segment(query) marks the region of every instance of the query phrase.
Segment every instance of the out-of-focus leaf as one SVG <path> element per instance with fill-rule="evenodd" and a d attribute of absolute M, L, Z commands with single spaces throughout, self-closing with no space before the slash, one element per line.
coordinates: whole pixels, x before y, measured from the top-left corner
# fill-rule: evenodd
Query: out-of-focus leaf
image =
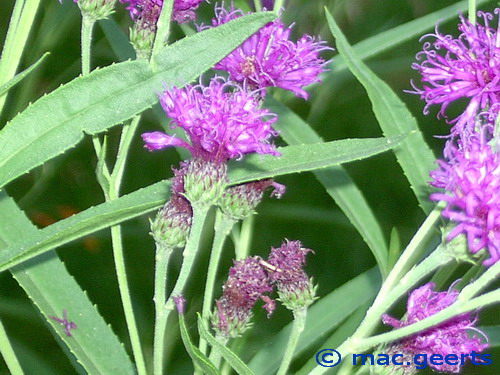
<path fill-rule="evenodd" d="M 351 71 L 365 88 L 372 103 L 373 110 L 381 128 L 386 136 L 392 136 L 398 134 L 411 133 L 395 151 L 395 155 L 405 174 L 423 210 L 427 213 L 435 206 L 427 199 L 430 192 L 427 182 L 430 171 L 435 167 L 435 157 L 423 138 L 415 119 L 404 104 L 387 84 L 377 77 L 362 61 L 352 48 L 328 11 L 326 9 L 326 16 L 331 31 L 336 40 L 336 46 Z"/>
<path fill-rule="evenodd" d="M 0 97 L 7 92 L 15 85 L 18 83 L 38 67 L 49 54 L 47 51 L 37 62 L 36 62 L 28 68 L 20 73 L 19 73 L 7 82 L 0 86 Z"/>

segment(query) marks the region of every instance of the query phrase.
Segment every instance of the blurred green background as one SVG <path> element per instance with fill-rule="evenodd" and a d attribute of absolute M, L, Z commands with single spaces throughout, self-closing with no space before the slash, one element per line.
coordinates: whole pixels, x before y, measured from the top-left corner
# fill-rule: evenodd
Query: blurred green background
<path fill-rule="evenodd" d="M 318 295 L 322 296 L 375 265 L 374 258 L 361 238 L 312 174 L 304 173 L 278 178 L 278 182 L 287 185 L 287 194 L 280 200 L 266 198 L 254 219 L 251 254 L 267 256 L 271 246 L 279 246 L 284 238 L 300 240 L 316 252 L 308 258 L 307 271 L 319 285 Z M 4 123 L 42 95 L 80 75 L 79 41 L 80 15 L 78 7 L 70 0 L 43 0 L 20 68 L 29 67 L 47 50 L 51 53 L 44 63 L 20 85 L 11 91 L 0 124 Z M 7 190 L 38 226 L 42 227 L 103 201 L 103 197 L 94 175 L 95 157 L 89 138 L 75 148 L 10 184 Z M 456 1 L 412 0 L 349 0 L 323 1 L 289 0 L 283 17 L 286 23 L 294 23 L 294 38 L 304 34 L 319 35 L 334 48 L 334 42 L 327 28 L 323 10 L 324 5 L 330 10 L 352 44 L 452 4 Z M 309 102 L 276 93 L 326 140 L 382 136 L 363 88 L 347 70 L 336 74 L 333 66 L 332 72 L 325 74 L 325 84 L 312 86 Z M 384 229 L 387 241 L 394 228 L 399 235 L 403 249 L 424 217 L 392 152 L 346 165 L 350 175 L 363 192 Z M 0 315 L 30 374 L 71 374 L 75 371 L 30 301 L 8 272 L 0 273 Z M 108 231 L 103 231 L 57 250 L 67 267 L 97 305 L 100 312 L 130 350 L 114 271 Z M 152 300 L 154 243 L 149 234 L 148 216 L 124 223 L 124 237 L 129 279 L 143 344 L 149 357 L 152 352 L 153 305 Z M 419 78 L 411 65 L 421 45 L 416 38 L 368 61 L 370 67 L 396 91 L 417 118 L 426 139 L 439 158 L 444 141 L 433 136 L 447 133 L 449 126 L 435 118 L 435 110 L 427 118 L 422 115 L 423 104 L 418 97 L 402 92 L 411 89 L 410 80 Z M 150 154 L 143 148 L 141 138 L 137 136 L 131 152 L 122 193 L 126 193 L 171 176 L 171 168 L 181 160 L 174 149 Z M 281 306 L 269 320 L 259 311 L 254 318 L 254 326 L 247 336 L 248 350 L 241 355 L 247 360 L 291 319 L 291 313 Z M 207 235 L 205 251 L 197 264 L 186 295 L 189 300 L 188 320 L 194 329 L 194 313 L 201 310 L 201 299 L 211 237 Z M 101 29 L 96 26 L 92 67 L 105 66 L 117 60 Z M 187 374 L 190 363 L 179 340 L 168 346 L 172 373 Z M 0 7 L 0 42 L 2 46 L 14 0 L 2 0 Z M 498 349 L 492 349 L 494 366 L 467 366 L 465 374 L 499 374 Z M 233 243 L 227 240 L 224 259 L 220 267 L 217 297 L 232 259 Z M 139 132 L 161 129 L 153 111 L 149 109 L 143 117 Z M 126 34 L 132 22 L 122 4 L 118 4 L 114 18 Z M 480 325 L 498 324 L 498 308 L 492 307 L 481 313 Z M 202 3 L 197 23 L 209 23 L 213 13 L 213 4 Z M 440 30 L 456 34 L 457 19 L 440 25 Z M 183 37 L 182 29 L 174 25 L 172 39 Z M 170 272 L 178 272 L 180 257 L 174 257 Z M 111 142 L 118 140 L 117 128 L 108 132 Z M 8 372 L 0 358 L 0 375 Z M 459 277 L 468 267 L 462 267 L 456 273 Z M 400 314 L 404 311 L 400 306 L 393 314 Z M 491 2 L 485 10 L 492 10 L 495 3 Z M 332 333 L 324 331 L 324 340 Z"/>

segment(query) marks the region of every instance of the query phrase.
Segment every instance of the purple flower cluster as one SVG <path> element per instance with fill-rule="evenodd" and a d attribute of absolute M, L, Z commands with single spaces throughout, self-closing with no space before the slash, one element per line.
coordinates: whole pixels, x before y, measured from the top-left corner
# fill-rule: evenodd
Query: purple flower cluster
<path fill-rule="evenodd" d="M 403 353 L 407 355 L 426 354 L 430 357 L 433 354 L 440 354 L 444 357 L 449 354 L 461 355 L 484 350 L 488 345 L 482 342 L 480 338 L 475 335 L 469 335 L 469 331 L 477 332 L 484 336 L 482 332 L 474 327 L 476 320 L 475 314 L 469 312 L 454 317 L 449 320 L 427 330 L 405 338 L 392 345 L 390 352 Z M 457 299 L 459 291 L 451 289 L 445 292 L 434 292 L 434 283 L 428 283 L 412 292 L 408 298 L 407 307 L 407 316 L 405 320 L 400 321 L 385 314 L 381 317 L 384 323 L 397 328 L 408 326 L 435 314 L 453 304 Z M 435 370 L 453 373 L 458 373 L 461 369 L 460 364 L 451 365 L 444 362 L 440 365 L 430 364 Z"/>
<path fill-rule="evenodd" d="M 309 94 L 302 88 L 319 81 L 319 74 L 325 71 L 326 61 L 320 57 L 319 52 L 332 49 L 324 45 L 324 42 L 308 35 L 304 35 L 295 43 L 290 40 L 291 28 L 285 26 L 281 20 L 277 19 L 263 27 L 216 65 L 215 69 L 222 70 L 228 72 L 232 80 L 240 83 L 251 90 L 269 87 L 278 87 L 292 91 L 295 95 L 307 99 Z M 226 23 L 233 19 L 243 16 L 244 12 L 238 9 L 227 10 L 220 5 L 215 8 L 216 17 L 212 22 L 213 27 Z M 199 29 L 209 28 L 206 26 Z"/>
<path fill-rule="evenodd" d="M 445 193 L 433 193 L 430 198 L 436 201 L 445 201 L 447 205 L 443 211 L 443 216 L 458 224 L 448 234 L 449 241 L 461 234 L 467 235 L 469 250 L 474 253 L 486 248 L 490 256 L 483 264 L 488 267 L 500 260 L 500 154 L 493 151 L 491 146 L 477 139 L 470 142 L 468 148 L 462 149 L 452 146 L 450 150 L 452 158 L 449 162 L 438 161 L 440 169 L 430 173 L 433 180 L 431 184 L 436 187 L 445 189 Z"/>
<path fill-rule="evenodd" d="M 131 18 L 135 21 L 140 21 L 142 28 L 148 28 L 152 30 L 156 30 L 156 24 L 160 15 L 163 4 L 163 0 L 119 0 L 123 3 L 128 3 L 127 9 L 130 13 Z M 174 0 L 172 15 L 172 19 L 179 23 L 185 23 L 194 20 L 196 17 L 195 11 L 203 0 Z"/>
<path fill-rule="evenodd" d="M 436 27 L 435 33 L 424 36 L 425 39 L 433 39 L 433 42 L 424 43 L 423 51 L 416 55 L 421 62 L 413 64 L 414 69 L 418 70 L 422 76 L 423 88 L 419 88 L 414 85 L 415 93 L 427 102 L 424 113 L 428 113 L 431 105 L 442 105 L 438 115 L 446 117 L 446 111 L 449 105 L 459 99 L 467 99 L 468 103 L 463 113 L 450 121 L 454 126 L 452 130 L 452 136 L 463 136 L 463 132 L 469 135 L 475 132 L 479 115 L 480 119 L 486 126 L 491 128 L 499 112 L 500 88 L 500 47 L 498 40 L 497 30 L 488 24 L 493 18 L 492 13 L 478 12 L 479 16 L 483 18 L 484 26 L 478 23 L 474 24 L 460 15 L 461 24 L 457 27 L 461 33 L 458 38 L 440 33 Z M 499 12 L 498 8 L 495 13 Z"/>
<path fill-rule="evenodd" d="M 303 270 L 306 254 L 312 250 L 303 248 L 300 241 L 285 241 L 280 248 L 272 248 L 267 262 L 257 256 L 234 262 L 234 266 L 230 269 L 228 279 L 224 285 L 222 297 L 216 301 L 216 308 L 212 320 L 213 327 L 218 334 L 228 337 L 236 337 L 242 334 L 249 326 L 249 322 L 252 316 L 252 310 L 258 300 L 262 300 L 269 317 L 275 308 L 275 301 L 265 294 L 272 292 L 275 285 L 281 301 L 284 306 L 292 310 L 307 308 L 314 300 L 314 289 L 307 275 Z"/>
<path fill-rule="evenodd" d="M 240 158 L 245 154 L 254 152 L 262 154 L 279 155 L 274 146 L 269 143 L 270 139 L 278 133 L 271 128 L 277 117 L 268 110 L 261 108 L 252 94 L 244 90 L 239 86 L 220 77 L 213 78 L 207 88 L 202 85 L 188 86 L 182 89 L 174 89 L 166 92 L 159 98 L 166 113 L 173 121 L 172 125 L 181 127 L 189 137 L 191 145 L 175 137 L 160 132 L 146 133 L 142 135 L 148 149 L 156 150 L 172 146 L 180 146 L 188 149 L 194 157 L 219 162 L 223 162 L 229 159 Z"/>
<path fill-rule="evenodd" d="M 449 121 L 453 126 L 444 150 L 445 160 L 438 161 L 439 168 L 431 173 L 432 186 L 444 189 L 445 193 L 435 193 L 430 196 L 433 201 L 446 201 L 446 207 L 443 211 L 443 216 L 457 224 L 448 235 L 448 241 L 463 233 L 467 237 L 469 250 L 474 254 L 484 249 L 491 255 L 483 264 L 489 267 L 499 260 L 500 238 L 500 200 L 499 189 L 500 157 L 495 145 L 499 141 L 494 139 L 496 121 L 500 107 L 500 50 L 498 29 L 489 26 L 494 14 L 483 12 L 477 12 L 483 22 L 473 24 L 461 14 L 458 28 L 461 33 L 458 38 L 440 33 L 436 27 L 436 32 L 423 37 L 434 41 L 424 43 L 423 51 L 416 55 L 420 62 L 412 66 L 422 74 L 423 89 L 418 88 L 413 83 L 414 92 L 427 102 L 423 113 L 429 113 L 429 107 L 436 104 L 441 106 L 438 116 L 447 117 L 447 109 L 454 102 L 463 98 L 468 102 L 462 114 Z M 499 14 L 500 9 L 496 9 L 494 13 Z"/>

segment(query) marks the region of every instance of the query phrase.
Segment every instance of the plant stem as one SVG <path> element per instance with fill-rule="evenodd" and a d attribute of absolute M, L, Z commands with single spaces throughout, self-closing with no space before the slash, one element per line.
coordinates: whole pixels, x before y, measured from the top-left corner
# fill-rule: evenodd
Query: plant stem
<path fill-rule="evenodd" d="M 240 234 L 236 248 L 235 246 L 236 252 L 236 260 L 241 260 L 249 256 L 250 249 L 253 235 L 254 221 L 254 215 L 250 215 L 242 221 Z"/>
<path fill-rule="evenodd" d="M 278 13 L 282 10 L 281 9 L 284 5 L 284 0 L 276 0 L 274 4 L 274 6 L 273 11 Z"/>
<path fill-rule="evenodd" d="M 12 375 L 23 375 L 24 373 L 20 364 L 12 347 L 7 334 L 0 319 L 0 352 L 2 355 L 9 370 Z"/>
<path fill-rule="evenodd" d="M 476 15 L 477 9 L 476 4 L 476 0 L 469 0 L 469 4 L 468 17 L 470 22 L 474 25 L 476 22 Z"/>
<path fill-rule="evenodd" d="M 253 3 L 254 1 L 255 10 L 258 12 L 262 10 L 262 1 L 260 0 L 254 0 Z"/>
<path fill-rule="evenodd" d="M 132 302 L 126 273 L 121 226 L 116 225 L 111 227 L 111 235 L 113 251 L 113 255 L 120 295 L 122 303 L 136 366 L 139 375 L 147 375 L 144 356 L 142 350 L 136 320 L 134 315 Z M 139 122 L 140 117 L 136 116 L 131 123 L 123 126 L 119 149 L 113 173 L 110 174 L 105 161 L 105 153 L 106 142 L 102 146 L 97 134 L 92 137 L 93 145 L 98 161 L 97 177 L 107 201 L 111 201 L 118 198 L 127 156 L 131 141 Z M 93 28 L 95 24 L 95 20 L 85 15 L 82 15 L 81 47 L 82 61 L 82 75 L 90 74 L 90 65 L 92 34 Z"/>
<path fill-rule="evenodd" d="M 294 310 L 294 320 L 293 324 L 292 329 L 284 356 L 279 369 L 276 375 L 286 375 L 287 372 L 293 357 L 294 352 L 298 343 L 300 336 L 304 329 L 307 313 L 307 308 L 300 309 Z"/>
<path fill-rule="evenodd" d="M 173 290 L 164 306 L 160 311 L 160 314 L 156 323 L 155 330 L 153 359 L 154 365 L 154 375 L 163 375 L 163 365 L 165 333 L 168 318 L 174 307 L 173 298 L 182 293 L 190 273 L 193 267 L 200 241 L 203 228 L 209 209 L 210 208 L 200 208 L 195 205 L 193 208 L 193 216 L 191 229 L 187 243 L 183 253 L 183 261 L 179 275 Z"/>
<path fill-rule="evenodd" d="M 463 288 L 463 289 L 459 296 L 459 299 L 468 300 L 474 297 L 482 290 L 491 282 L 497 280 L 500 273 L 500 262 L 497 262 L 489 268 L 476 280 L 467 286 Z"/>
<path fill-rule="evenodd" d="M 222 359 L 222 355 L 220 351 L 216 349 L 215 349 L 210 352 L 209 360 L 216 366 L 214 367 L 220 368 L 221 361 Z M 216 339 L 223 345 L 226 346 L 229 340 L 228 338 L 218 335 L 216 335 Z"/>
<path fill-rule="evenodd" d="M 164 311 L 166 296 L 167 273 L 169 260 L 174 249 L 164 248 L 157 245 L 155 264 L 155 274 L 154 293 L 155 315 L 154 349 L 159 346 L 157 341 L 164 338 L 163 332 L 158 331 L 161 327 L 160 323 Z"/>
<path fill-rule="evenodd" d="M 152 50 L 150 61 L 153 71 L 156 67 L 156 63 L 155 60 L 159 52 L 165 45 L 168 39 L 170 32 L 170 26 L 174 0 L 164 0 L 162 8 L 157 24 L 157 30 Z"/>
<path fill-rule="evenodd" d="M 19 65 L 23 52 L 41 0 L 17 0 L 11 18 L 0 61 L 0 85 L 10 80 L 15 74 Z M 7 95 L 0 96 L 0 115 L 3 109 Z"/>
<path fill-rule="evenodd" d="M 236 221 L 218 211 L 216 216 L 215 231 L 207 276 L 203 302 L 202 316 L 203 322 L 208 322 L 212 306 L 213 294 L 217 271 L 221 256 L 224 243 L 232 228 L 235 222 Z M 200 336 L 199 348 L 205 355 L 207 351 L 207 342 Z"/>
<path fill-rule="evenodd" d="M 95 20 L 85 15 L 82 15 L 81 45 L 81 57 L 82 71 L 82 75 L 86 75 L 90 73 L 91 67 L 91 54 L 92 32 L 95 24 Z"/>

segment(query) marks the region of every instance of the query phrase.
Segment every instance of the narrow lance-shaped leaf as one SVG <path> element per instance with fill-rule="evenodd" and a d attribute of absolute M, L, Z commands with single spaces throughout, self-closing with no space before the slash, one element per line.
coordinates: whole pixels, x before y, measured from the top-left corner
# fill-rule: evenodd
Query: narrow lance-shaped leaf
<path fill-rule="evenodd" d="M 407 108 L 387 84 L 377 77 L 362 61 L 349 44 L 329 12 L 325 10 L 329 27 L 336 40 L 336 45 L 340 54 L 344 57 L 347 66 L 365 88 L 372 103 L 373 110 L 383 132 L 387 136 L 412 132 L 395 153 L 397 158 L 423 210 L 428 213 L 434 205 L 427 199 L 430 192 L 426 182 L 429 177 L 429 173 L 435 166 L 435 157 L 423 138 L 416 121 Z"/>
<path fill-rule="evenodd" d="M 88 75 L 77 78 L 40 99 L 14 118 L 0 133 L 0 188 L 17 177 L 74 146 L 82 139 L 85 133 L 93 135 L 103 131 L 132 117 L 150 107 L 158 100 L 157 95 L 166 86 L 176 86 L 181 87 L 193 80 L 220 60 L 262 26 L 276 17 L 274 13 L 265 12 L 238 18 L 218 27 L 206 30 L 181 40 L 172 45 L 165 47 L 155 62 L 156 70 L 151 70 L 147 61 L 128 61 L 97 70 Z"/>
<path fill-rule="evenodd" d="M 0 272 L 38 255 L 56 248 L 81 237 L 159 208 L 168 198 L 168 182 L 162 182 L 129 194 L 111 202 L 104 203 L 98 206 L 90 208 L 78 214 L 49 226 L 10 246 L 0 253 Z M 287 174 L 323 168 L 367 157 L 388 150 L 401 142 L 405 136 L 400 136 L 395 138 L 361 139 L 352 139 L 312 145 L 290 146 L 278 149 L 282 153 L 281 157 L 255 155 L 246 157 L 244 161 L 232 163 L 229 176 L 231 184 L 235 184 Z M 0 224 L 9 219 L 5 216 L 0 216 Z"/>
<path fill-rule="evenodd" d="M 36 62 L 28 68 L 14 76 L 14 77 L 7 82 L 0 86 L 0 97 L 7 92 L 14 86 L 22 80 L 39 66 L 43 61 L 43 60 L 50 54 L 47 52 Z"/>
<path fill-rule="evenodd" d="M 388 250 L 382 229 L 364 196 L 342 166 L 340 165 L 313 172 L 316 177 L 353 225 L 360 234 L 373 254 L 384 276 L 388 274 L 387 259 Z M 318 143 L 324 141 L 309 125 L 287 107 L 272 98 L 267 98 L 265 105 L 278 115 L 278 121 L 275 127 L 280 131 L 280 135 L 289 145 Z"/>
<path fill-rule="evenodd" d="M 55 253 L 48 254 L 16 267 L 11 270 L 12 274 L 60 337 L 88 373 L 98 375 L 135 374 L 135 370 L 122 345 L 109 327 L 104 321 L 86 295 L 66 269 Z M 0 193 L 0 210 L 4 218 L 0 226 L 0 254 L 6 246 L 19 239 L 26 240 L 37 233 L 37 229 L 17 206 L 13 200 L 4 193 Z M 67 320 L 75 323 L 77 328 L 70 330 L 71 336 L 67 335 L 63 326 L 50 316 L 62 318 L 64 309 L 67 311 Z"/>

